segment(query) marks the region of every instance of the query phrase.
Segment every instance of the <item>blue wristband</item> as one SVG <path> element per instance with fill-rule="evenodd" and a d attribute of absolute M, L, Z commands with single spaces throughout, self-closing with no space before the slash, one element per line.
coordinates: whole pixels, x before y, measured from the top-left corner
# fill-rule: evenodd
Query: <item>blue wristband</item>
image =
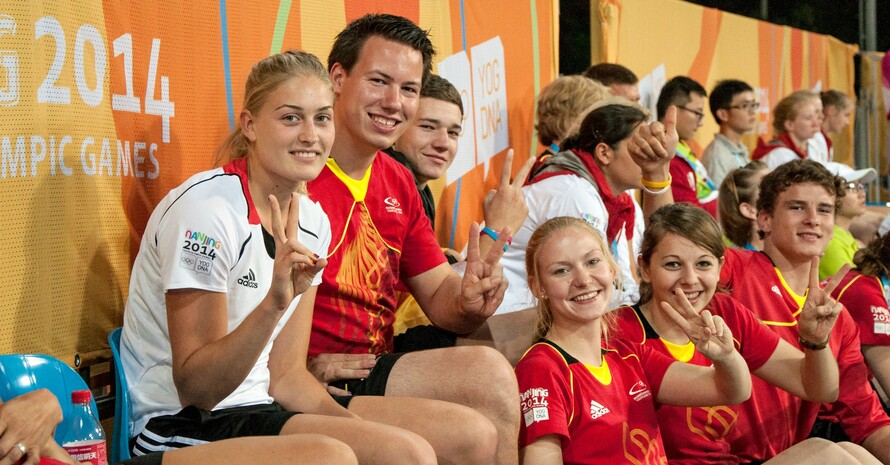
<path fill-rule="evenodd" d="M 499 234 L 492 229 L 486 226 L 480 230 L 480 235 L 484 234 L 488 236 L 493 240 L 497 242 L 499 238 Z M 506 252 L 508 248 L 508 246 L 506 243 L 503 247 L 503 251 Z"/>

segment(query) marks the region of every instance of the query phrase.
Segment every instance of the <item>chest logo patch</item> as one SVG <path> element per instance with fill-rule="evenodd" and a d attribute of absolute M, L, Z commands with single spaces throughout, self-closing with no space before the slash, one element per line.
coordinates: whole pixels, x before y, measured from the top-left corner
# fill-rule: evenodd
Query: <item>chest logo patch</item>
<path fill-rule="evenodd" d="M 595 419 L 599 418 L 608 413 L 610 413 L 609 409 L 601 404 L 591 399 L 590 406 L 590 410 L 591 418 Z"/>
<path fill-rule="evenodd" d="M 638 381 L 629 389 L 628 394 L 633 397 L 635 401 L 639 401 L 650 396 L 651 392 L 643 381 Z"/>
<path fill-rule="evenodd" d="M 392 197 L 385 197 L 384 203 L 386 206 L 386 211 L 390 213 L 402 214 L 402 211 L 400 203 L 396 198 Z"/>

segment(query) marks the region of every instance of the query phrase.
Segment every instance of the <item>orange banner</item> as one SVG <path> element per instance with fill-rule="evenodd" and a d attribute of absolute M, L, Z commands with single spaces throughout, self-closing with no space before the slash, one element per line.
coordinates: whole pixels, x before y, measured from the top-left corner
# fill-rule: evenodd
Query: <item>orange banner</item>
<path fill-rule="evenodd" d="M 555 76 L 554 0 L 522 2 L 470 0 L 342 0 L 292 0 L 98 1 L 0 0 L 0 199 L 6 208 L 0 231 L 5 283 L 0 292 L 0 350 L 4 352 L 41 352 L 72 361 L 74 354 L 106 349 L 105 334 L 120 323 L 126 299 L 130 268 L 151 210 L 168 191 L 194 173 L 211 168 L 216 146 L 233 127 L 243 95 L 243 84 L 253 62 L 284 49 L 303 48 L 325 60 L 333 37 L 348 21 L 371 11 L 404 15 L 428 30 L 439 52 L 435 64 L 447 60 L 468 65 L 465 131 L 477 135 L 457 157 L 469 171 L 451 182 L 440 181 L 432 187 L 445 193 L 439 209 L 447 218 L 458 217 L 456 230 L 442 222 L 440 237 L 461 247 L 470 220 L 480 218 L 482 193 L 494 185 L 492 173 L 500 171 L 505 146 L 515 147 L 523 160 L 534 151 L 534 95 Z"/>

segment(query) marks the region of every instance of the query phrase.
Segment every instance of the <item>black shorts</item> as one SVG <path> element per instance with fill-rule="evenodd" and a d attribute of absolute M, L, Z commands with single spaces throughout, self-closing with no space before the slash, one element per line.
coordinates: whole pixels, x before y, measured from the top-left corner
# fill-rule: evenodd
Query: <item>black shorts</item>
<path fill-rule="evenodd" d="M 149 420 L 144 429 L 138 436 L 130 440 L 130 448 L 134 456 L 174 449 L 232 438 L 254 436 L 278 436 L 287 421 L 299 412 L 285 411 L 278 403 L 255 405 L 208 411 L 192 406 L 187 407 L 176 414 L 156 417 Z"/>
<path fill-rule="evenodd" d="M 381 396 L 385 395 L 386 388 L 390 374 L 394 366 L 403 353 L 392 353 L 388 354 L 383 354 L 377 357 L 375 366 L 371 370 L 367 378 L 347 380 L 343 380 L 329 384 L 332 386 L 351 392 L 352 396 L 332 396 L 339 404 L 346 408 L 353 396 Z"/>
<path fill-rule="evenodd" d="M 164 453 L 152 453 L 152 454 L 141 456 L 137 456 L 127 460 L 118 463 L 113 465 L 161 465 Z"/>

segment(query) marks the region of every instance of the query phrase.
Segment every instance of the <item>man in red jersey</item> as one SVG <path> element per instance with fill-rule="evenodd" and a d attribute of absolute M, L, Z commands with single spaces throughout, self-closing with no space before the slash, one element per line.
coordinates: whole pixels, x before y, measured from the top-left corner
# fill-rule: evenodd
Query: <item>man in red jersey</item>
<path fill-rule="evenodd" d="M 868 381 L 866 368 L 860 350 L 858 331 L 848 312 L 841 312 L 828 341 L 805 341 L 798 336 L 797 318 L 808 293 L 822 291 L 809 289 L 810 268 L 819 264 L 815 258 L 823 253 L 832 235 L 835 211 L 844 191 L 842 181 L 817 162 L 796 159 L 779 167 L 762 179 L 760 196 L 757 203 L 759 232 L 764 238 L 763 252 L 728 249 L 721 275 L 721 285 L 731 290 L 733 296 L 754 312 L 758 318 L 788 342 L 802 350 L 831 349 L 838 361 L 840 376 L 839 396 L 832 408 L 845 432 L 853 442 L 860 444 L 884 463 L 890 463 L 890 421 Z M 732 449 L 741 462 L 755 462 L 769 459 L 808 436 L 814 424 L 820 404 L 803 401 L 754 377 L 751 399 L 740 405 L 740 416 L 732 439 Z"/>
<path fill-rule="evenodd" d="M 459 334 L 470 333 L 486 320 L 499 305 L 506 287 L 498 261 L 510 232 L 493 223 L 481 239 L 478 227 L 471 227 L 466 272 L 462 278 L 448 266 L 425 213 L 411 172 L 380 150 L 390 147 L 407 130 L 416 116 L 421 89 L 431 70 L 433 48 L 426 32 L 405 18 L 383 14 L 365 16 L 350 23 L 336 38 L 327 63 L 335 91 L 334 120 L 336 134 L 329 161 L 318 178 L 308 185 L 310 197 L 320 203 L 331 221 L 332 244 L 315 303 L 312 334 L 308 351 L 313 372 L 322 381 L 352 395 L 336 397 L 349 411 L 363 418 L 397 425 L 421 435 L 430 442 L 442 462 L 515 464 L 518 460 L 518 388 L 510 364 L 494 349 L 479 346 L 447 348 L 393 355 L 392 350 L 396 290 L 404 284 L 432 322 L 442 329 Z M 480 258 L 479 240 L 491 243 L 490 253 Z M 331 363 L 331 354 L 340 354 L 345 364 Z M 318 355 L 328 355 L 320 363 Z"/>

